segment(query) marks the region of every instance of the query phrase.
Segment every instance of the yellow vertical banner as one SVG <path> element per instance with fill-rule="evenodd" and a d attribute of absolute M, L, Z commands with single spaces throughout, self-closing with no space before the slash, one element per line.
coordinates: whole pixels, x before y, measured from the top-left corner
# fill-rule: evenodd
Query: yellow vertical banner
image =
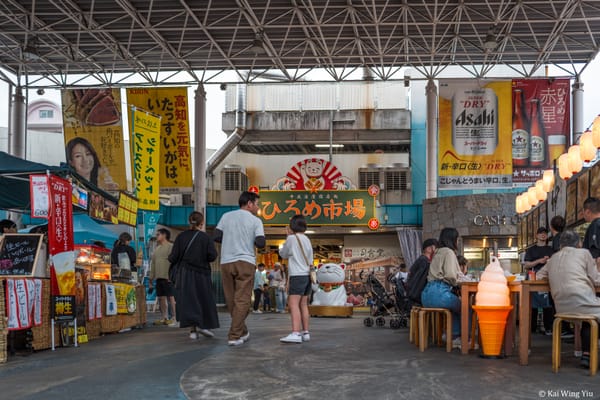
<path fill-rule="evenodd" d="M 139 208 L 147 210 L 159 210 L 159 196 L 160 178 L 159 174 L 160 156 L 160 124 L 161 118 L 139 109 L 132 107 L 132 113 L 131 117 L 132 125 L 132 153 L 133 175 L 135 186 L 135 192 L 139 202 Z"/>
<path fill-rule="evenodd" d="M 449 189 L 502 188 L 512 187 L 512 112 L 511 81 L 457 80 L 440 80 L 439 99 L 438 146 L 438 186 L 440 190 Z"/>
<path fill-rule="evenodd" d="M 66 89 L 61 92 L 66 161 L 82 178 L 104 190 L 110 191 L 127 190 L 124 144 L 121 111 L 121 98 L 119 89 L 103 88 L 92 88 L 88 89 Z"/>
<path fill-rule="evenodd" d="M 190 147 L 190 138 L 187 87 L 169 87 L 165 88 L 127 88 L 127 104 L 146 110 L 162 117 L 160 129 L 160 149 L 161 159 L 159 172 L 160 176 L 160 191 L 165 192 L 176 192 L 187 191 L 191 192 L 193 184 L 192 177 L 192 163 Z"/>

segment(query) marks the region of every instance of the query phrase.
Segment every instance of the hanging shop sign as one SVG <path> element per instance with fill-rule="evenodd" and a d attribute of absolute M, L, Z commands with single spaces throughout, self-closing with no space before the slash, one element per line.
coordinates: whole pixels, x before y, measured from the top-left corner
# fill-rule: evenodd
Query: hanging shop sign
<path fill-rule="evenodd" d="M 187 87 L 170 87 L 166 88 L 127 88 L 127 104 L 147 111 L 155 115 L 160 116 L 158 145 L 160 157 L 160 163 L 157 158 L 157 171 L 159 176 L 156 180 L 158 189 L 158 180 L 160 184 L 160 191 L 177 193 L 186 192 L 191 192 L 193 184 L 192 177 L 192 160 L 190 148 L 190 138 Z"/>
<path fill-rule="evenodd" d="M 260 215 L 265 225 L 276 226 L 287 226 L 291 217 L 298 214 L 303 215 L 309 225 L 335 225 L 364 226 L 375 225 L 373 221 L 369 222 L 375 217 L 375 198 L 369 190 L 344 190 L 340 191 L 326 190 L 315 192 L 303 190 L 295 190 L 291 191 L 260 191 Z"/>
<path fill-rule="evenodd" d="M 118 205 L 118 221 L 121 223 L 132 226 L 136 226 L 137 221 L 138 199 L 126 193 L 121 192 L 119 196 Z"/>
<path fill-rule="evenodd" d="M 31 210 L 31 218 L 48 218 L 49 210 L 48 185 L 48 175 L 30 175 L 30 188 Z"/>

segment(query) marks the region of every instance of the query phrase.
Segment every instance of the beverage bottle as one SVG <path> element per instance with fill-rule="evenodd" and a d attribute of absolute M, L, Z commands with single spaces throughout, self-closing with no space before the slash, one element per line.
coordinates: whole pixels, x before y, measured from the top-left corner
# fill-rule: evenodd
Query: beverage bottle
<path fill-rule="evenodd" d="M 539 111 L 540 103 L 538 99 L 531 99 L 531 112 L 530 135 L 530 166 L 537 167 L 543 167 L 545 159 L 545 138 L 543 124 L 541 120 L 541 115 Z"/>
<path fill-rule="evenodd" d="M 512 142 L 512 152 L 513 166 L 524 167 L 528 165 L 530 147 L 529 143 L 530 139 L 529 132 L 527 131 L 528 123 L 524 110 L 523 103 L 523 94 L 521 89 L 514 89 L 513 94 L 513 119 Z"/>

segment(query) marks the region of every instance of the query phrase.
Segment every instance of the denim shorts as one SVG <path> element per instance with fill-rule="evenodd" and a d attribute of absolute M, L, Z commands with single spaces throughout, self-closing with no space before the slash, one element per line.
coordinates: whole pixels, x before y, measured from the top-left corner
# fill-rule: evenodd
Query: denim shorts
<path fill-rule="evenodd" d="M 289 281 L 289 290 L 288 295 L 295 295 L 306 296 L 310 295 L 311 291 L 311 284 L 309 275 L 304 276 L 290 276 Z"/>

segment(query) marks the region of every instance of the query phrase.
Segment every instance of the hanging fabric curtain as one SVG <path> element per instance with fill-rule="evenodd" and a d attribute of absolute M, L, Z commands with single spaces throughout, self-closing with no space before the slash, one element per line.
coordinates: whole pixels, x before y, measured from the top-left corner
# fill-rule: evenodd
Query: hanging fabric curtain
<path fill-rule="evenodd" d="M 401 251 L 406 265 L 409 269 L 412 265 L 421 254 L 422 240 L 422 231 L 415 229 L 407 229 L 397 228 L 397 230 Z"/>

